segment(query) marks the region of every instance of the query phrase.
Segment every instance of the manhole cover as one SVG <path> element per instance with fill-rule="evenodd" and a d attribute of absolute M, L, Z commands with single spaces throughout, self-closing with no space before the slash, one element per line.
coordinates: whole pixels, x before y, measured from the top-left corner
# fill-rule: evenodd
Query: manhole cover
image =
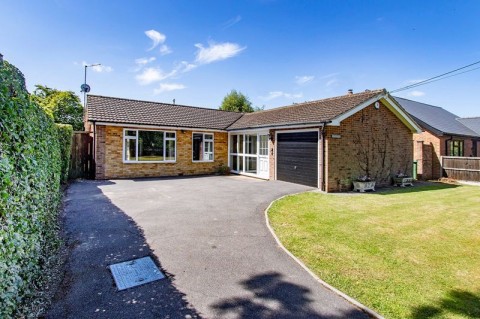
<path fill-rule="evenodd" d="M 150 257 L 144 257 L 137 259 L 115 264 L 109 266 L 113 276 L 114 280 L 119 291 L 151 282 L 165 278 L 164 274 L 161 272 Z"/>

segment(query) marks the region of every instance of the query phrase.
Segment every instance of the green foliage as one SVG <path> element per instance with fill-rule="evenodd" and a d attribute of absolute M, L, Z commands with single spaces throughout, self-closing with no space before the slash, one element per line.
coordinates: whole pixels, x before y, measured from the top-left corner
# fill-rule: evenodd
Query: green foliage
<path fill-rule="evenodd" d="M 223 98 L 222 104 L 219 108 L 219 110 L 248 113 L 253 112 L 256 110 L 252 107 L 252 103 L 249 101 L 248 97 L 241 93 L 236 91 L 237 90 L 233 90 Z"/>
<path fill-rule="evenodd" d="M 60 171 L 61 167 L 59 146 L 56 129 L 52 120 L 40 107 L 31 100 L 26 90 L 23 75 L 12 65 L 5 61 L 0 63 L 0 318 L 22 317 L 22 305 L 36 293 L 36 284 L 42 281 L 42 268 L 56 249 L 59 242 L 57 238 L 57 215 L 60 198 Z"/>
<path fill-rule="evenodd" d="M 61 182 L 66 183 L 68 179 L 70 163 L 71 149 L 73 133 L 73 127 L 69 124 L 56 124 L 58 138 L 60 150 L 61 162 Z"/>
<path fill-rule="evenodd" d="M 72 126 L 75 131 L 79 131 L 83 130 L 83 108 L 81 104 L 80 99 L 73 91 L 62 91 L 50 88 L 46 86 L 36 85 L 36 88 L 31 98 L 40 105 L 45 111 L 49 115 L 53 118 L 56 123 L 69 124 Z"/>

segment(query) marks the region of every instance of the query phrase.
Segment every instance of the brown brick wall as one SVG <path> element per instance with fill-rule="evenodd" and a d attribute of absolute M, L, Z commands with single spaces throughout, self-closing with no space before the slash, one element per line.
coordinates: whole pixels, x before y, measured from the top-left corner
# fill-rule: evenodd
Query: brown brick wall
<path fill-rule="evenodd" d="M 326 174 L 326 188 L 328 192 L 351 190 L 351 181 L 365 173 L 361 166 L 364 162 L 359 155 L 359 151 L 370 149 L 370 161 L 375 162 L 370 165 L 370 175 L 377 181 L 377 185 L 385 185 L 391 183 L 391 176 L 402 170 L 411 175 L 413 154 L 412 132 L 382 103 L 378 110 L 371 105 L 342 121 L 340 126 L 327 126 L 325 133 L 326 152 L 325 156 Z M 340 138 L 332 138 L 332 134 L 340 135 Z"/>
<path fill-rule="evenodd" d="M 176 147 L 176 163 L 123 163 L 123 127 L 107 126 L 96 126 L 96 179 L 148 177 L 209 174 L 214 173 L 221 165 L 227 165 L 228 144 L 226 132 L 211 132 L 199 130 L 193 132 L 205 132 L 214 134 L 214 162 L 192 162 L 192 131 L 186 130 L 177 130 L 176 133 L 177 142 Z"/>
<path fill-rule="evenodd" d="M 431 179 L 437 179 L 442 177 L 441 164 L 441 156 L 446 156 L 449 151 L 446 148 L 446 142 L 452 138 L 451 136 L 438 136 L 427 130 L 419 134 L 414 134 L 413 138 L 415 146 L 414 159 L 418 161 L 418 178 L 426 180 Z M 454 140 L 464 140 L 464 157 L 476 156 L 473 153 L 473 145 L 474 141 L 470 138 L 460 137 L 453 136 Z"/>

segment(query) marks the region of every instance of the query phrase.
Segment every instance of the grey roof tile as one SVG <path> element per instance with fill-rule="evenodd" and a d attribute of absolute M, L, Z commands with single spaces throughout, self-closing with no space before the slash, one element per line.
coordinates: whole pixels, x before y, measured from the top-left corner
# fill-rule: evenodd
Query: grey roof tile
<path fill-rule="evenodd" d="M 468 118 L 458 118 L 457 120 L 461 122 L 464 125 L 475 132 L 479 135 L 480 135 L 480 117 L 470 117 Z"/>
<path fill-rule="evenodd" d="M 431 130 L 438 135 L 444 134 L 451 135 L 474 136 L 480 135 L 467 127 L 457 120 L 459 117 L 454 114 L 449 112 L 443 108 L 402 98 L 398 97 L 394 97 L 397 102 L 425 129 Z"/>
<path fill-rule="evenodd" d="M 145 101 L 127 99 L 94 95 L 87 95 L 87 112 L 89 121 L 131 124 L 177 127 L 212 129 L 224 130 L 230 125 L 242 116 L 242 113 L 230 112 L 212 109 Z"/>

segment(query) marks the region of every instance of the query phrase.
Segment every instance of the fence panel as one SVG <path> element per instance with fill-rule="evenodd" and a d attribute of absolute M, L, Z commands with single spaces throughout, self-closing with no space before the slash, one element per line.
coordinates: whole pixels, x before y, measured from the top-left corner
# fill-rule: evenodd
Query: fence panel
<path fill-rule="evenodd" d="M 88 132 L 74 132 L 73 137 L 69 176 L 70 179 L 83 178 L 90 179 L 94 179 L 94 170 L 95 168 L 93 158 L 93 139 Z"/>
<path fill-rule="evenodd" d="M 480 182 L 480 157 L 456 157 L 444 156 L 441 160 L 442 164 L 443 176 L 446 177 L 457 180 L 471 181 Z"/>

